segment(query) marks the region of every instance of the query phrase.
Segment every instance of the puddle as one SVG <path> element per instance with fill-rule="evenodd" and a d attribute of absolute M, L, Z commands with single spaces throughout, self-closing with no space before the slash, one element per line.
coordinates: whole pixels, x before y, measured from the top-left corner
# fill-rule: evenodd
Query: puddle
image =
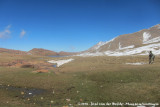
<path fill-rule="evenodd" d="M 19 93 L 21 93 L 21 95 L 23 95 L 23 98 L 29 98 L 29 97 L 32 97 L 36 95 L 39 95 L 45 92 L 45 90 L 42 89 L 35 89 L 35 88 L 22 88 L 22 87 L 14 87 L 14 86 L 0 85 L 0 89 L 5 89 L 9 91 L 19 91 Z M 22 94 L 22 93 L 24 93 Z"/>
<path fill-rule="evenodd" d="M 56 68 L 57 66 L 58 65 L 54 65 L 52 66 Z"/>

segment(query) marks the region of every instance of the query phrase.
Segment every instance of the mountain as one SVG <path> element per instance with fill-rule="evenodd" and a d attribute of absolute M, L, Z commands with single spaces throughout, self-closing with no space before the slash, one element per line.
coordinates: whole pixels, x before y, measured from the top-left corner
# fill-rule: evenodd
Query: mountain
<path fill-rule="evenodd" d="M 153 51 L 154 54 L 160 54 L 160 24 L 158 24 L 148 29 L 144 29 L 134 33 L 121 35 L 117 37 L 112 39 L 112 40 L 104 42 L 100 42 L 89 49 L 78 55 L 81 56 L 98 56 L 102 55 L 115 56 L 135 55 L 148 55 L 149 50 L 150 51 Z"/>
<path fill-rule="evenodd" d="M 0 53 L 4 53 L 15 54 L 27 54 L 27 52 L 23 51 L 10 49 L 0 48 Z"/>
<path fill-rule="evenodd" d="M 74 52 L 65 52 L 63 51 L 59 52 L 55 52 L 50 50 L 39 48 L 34 48 L 31 50 L 27 52 L 27 51 L 14 50 L 12 49 L 0 48 L 0 53 L 9 54 L 25 55 L 29 54 L 27 55 L 33 55 L 48 56 L 66 56 L 70 55 L 74 55 L 78 54 Z"/>
<path fill-rule="evenodd" d="M 64 56 L 68 55 L 66 56 L 70 55 L 74 55 L 77 53 L 71 52 L 65 52 L 63 51 L 59 52 L 55 52 L 53 51 L 40 48 L 34 48 L 28 52 L 31 54 L 36 55 L 49 56 Z"/>
<path fill-rule="evenodd" d="M 35 48 L 27 52 L 18 50 L 14 50 L 10 49 L 0 48 L 0 53 L 4 53 L 19 54 L 30 54 L 34 55 L 53 56 L 61 56 L 68 55 L 87 56 L 99 56 L 103 55 L 112 56 L 117 56 L 136 55 L 148 55 L 149 50 L 150 51 L 153 51 L 154 54 L 160 54 L 160 24 L 159 24 L 150 28 L 141 30 L 137 32 L 134 33 L 121 35 L 116 37 L 109 41 L 104 42 L 100 42 L 87 50 L 82 52 L 76 53 L 60 51 L 62 52 L 55 52 L 53 51 L 40 48 Z"/>
<path fill-rule="evenodd" d="M 59 54 L 58 53 L 50 50 L 39 48 L 34 48 L 28 52 L 31 53 L 29 54 L 36 55 L 49 56 L 53 56 L 51 55 L 55 56 Z"/>

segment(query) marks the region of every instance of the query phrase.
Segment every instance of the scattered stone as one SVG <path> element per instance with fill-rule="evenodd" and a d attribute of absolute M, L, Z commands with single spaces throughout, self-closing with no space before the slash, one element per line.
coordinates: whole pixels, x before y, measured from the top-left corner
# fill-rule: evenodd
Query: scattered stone
<path fill-rule="evenodd" d="M 21 92 L 21 95 L 24 95 L 24 92 Z"/>
<path fill-rule="evenodd" d="M 43 97 L 41 97 L 41 100 L 43 100 Z"/>
<path fill-rule="evenodd" d="M 79 91 L 76 92 L 79 93 Z"/>
<path fill-rule="evenodd" d="M 51 100 L 51 103 L 55 102 Z"/>
<path fill-rule="evenodd" d="M 30 96 L 32 93 L 29 93 Z"/>
<path fill-rule="evenodd" d="M 83 100 L 84 99 L 80 99 L 81 103 Z"/>
<path fill-rule="evenodd" d="M 66 99 L 67 102 L 68 100 L 68 102 L 72 100 L 68 99 Z"/>

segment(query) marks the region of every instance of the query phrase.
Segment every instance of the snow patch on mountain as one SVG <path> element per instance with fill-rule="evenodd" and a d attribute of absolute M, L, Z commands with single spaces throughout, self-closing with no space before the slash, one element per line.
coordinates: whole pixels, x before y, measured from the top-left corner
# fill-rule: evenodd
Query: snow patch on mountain
<path fill-rule="evenodd" d="M 131 49 L 127 49 L 123 51 L 109 51 L 103 52 L 106 54 L 104 55 L 113 56 L 122 56 L 133 55 L 138 54 L 141 55 L 139 54 L 143 55 L 140 53 L 144 52 L 146 52 L 142 54 L 144 55 L 148 55 L 148 52 L 151 51 L 152 51 L 156 54 L 160 54 L 160 50 L 158 50 L 156 49 L 160 47 L 160 43 L 156 43 L 158 44 L 152 44 L 145 46 L 140 47 Z"/>
<path fill-rule="evenodd" d="M 105 44 L 107 43 L 105 42 L 101 42 L 103 41 L 100 42 L 93 47 L 95 50 L 96 50 Z"/>
<path fill-rule="evenodd" d="M 114 38 L 107 42 L 109 42 L 114 41 L 117 37 Z"/>
<path fill-rule="evenodd" d="M 119 41 L 119 49 L 117 50 L 122 50 L 127 49 L 134 48 L 134 45 L 126 46 L 127 47 L 122 47 L 121 43 Z"/>
<path fill-rule="evenodd" d="M 102 46 L 113 41 L 114 41 L 115 38 L 112 39 L 108 41 L 104 42 L 102 42 L 102 41 L 97 44 L 88 50 L 97 50 Z"/>
<path fill-rule="evenodd" d="M 121 49 L 121 43 L 119 41 L 119 49 Z"/>
<path fill-rule="evenodd" d="M 159 24 L 157 28 L 160 29 L 160 25 Z"/>
<path fill-rule="evenodd" d="M 152 27 L 157 27 L 155 28 L 160 29 L 160 24 L 154 26 Z"/>
<path fill-rule="evenodd" d="M 92 53 L 90 52 L 82 53 L 78 55 L 75 56 L 81 56 L 85 57 L 90 56 L 105 56 L 103 55 L 112 56 L 122 56 L 137 55 L 148 55 L 149 50 L 150 51 L 154 51 L 152 52 L 156 55 L 160 54 L 160 43 L 156 43 L 154 44 L 150 44 L 148 45 L 135 48 L 134 48 L 135 46 L 133 45 L 125 47 L 122 48 L 115 51 L 112 51 L 108 50 L 110 51 L 100 52 Z"/>
<path fill-rule="evenodd" d="M 115 40 L 115 38 L 118 38 L 116 37 L 112 39 L 108 41 L 107 41 L 102 45 L 104 45 L 111 42 Z"/>
<path fill-rule="evenodd" d="M 111 45 L 111 42 L 108 47 L 109 49 Z"/>
<path fill-rule="evenodd" d="M 132 45 L 118 49 L 121 50 L 128 49 L 136 47 L 133 45 Z"/>
<path fill-rule="evenodd" d="M 103 42 L 101 42 L 94 46 L 88 50 L 81 53 L 79 56 L 100 56 L 104 55 L 111 56 L 118 56 L 135 55 L 148 55 L 149 50 L 150 51 L 154 51 L 152 52 L 157 55 L 160 54 L 160 34 L 159 30 L 160 28 L 160 24 L 159 24 L 147 29 L 145 29 L 138 32 L 137 33 L 129 34 L 127 35 L 132 35 L 132 38 L 130 38 L 127 36 L 120 36 L 116 37 L 109 41 Z M 127 40 L 129 41 L 124 41 Z"/>
<path fill-rule="evenodd" d="M 146 44 L 158 42 L 160 41 L 160 37 L 156 37 L 156 38 L 151 39 L 147 41 L 143 42 L 143 44 Z"/>
<path fill-rule="evenodd" d="M 134 48 L 134 45 L 126 46 L 127 47 L 122 47 L 121 43 L 119 42 L 118 48 L 119 47 L 117 50 L 122 50 L 127 49 Z"/>
<path fill-rule="evenodd" d="M 157 29 L 160 29 L 160 25 L 157 25 Z"/>
<path fill-rule="evenodd" d="M 143 35 L 143 43 L 147 41 L 151 36 L 151 34 L 147 32 L 144 32 Z"/>

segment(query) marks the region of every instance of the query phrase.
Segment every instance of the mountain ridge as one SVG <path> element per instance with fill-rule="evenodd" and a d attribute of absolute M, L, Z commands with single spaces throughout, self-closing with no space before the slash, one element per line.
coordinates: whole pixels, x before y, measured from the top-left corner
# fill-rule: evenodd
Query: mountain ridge
<path fill-rule="evenodd" d="M 33 55 L 48 56 L 61 56 L 70 55 L 74 55 L 78 53 L 75 52 L 64 52 L 66 51 L 57 52 L 45 49 L 41 48 L 34 48 L 28 51 L 15 50 L 13 49 L 0 48 L 0 53 L 16 54 L 19 55 Z"/>
<path fill-rule="evenodd" d="M 143 29 L 137 32 L 135 32 L 133 33 L 120 35 L 116 37 L 111 40 L 104 42 L 100 42 L 79 55 L 80 56 L 98 56 L 102 55 L 115 56 L 134 55 L 147 55 L 148 53 L 148 51 L 154 51 L 156 55 L 157 54 L 160 54 L 160 43 L 159 45 L 160 39 L 160 24 L 158 24 L 156 25 L 151 27 L 147 29 Z"/>
<path fill-rule="evenodd" d="M 104 41 L 101 41 L 87 50 L 79 52 L 63 52 L 65 51 L 57 52 L 41 48 L 33 48 L 32 50 L 28 51 L 13 50 L 13 49 L 0 48 L 0 53 L 4 53 L 19 54 L 39 55 L 46 56 L 63 56 L 67 55 L 86 56 L 100 56 L 104 55 L 111 56 L 116 56 L 135 55 L 148 55 L 148 51 L 153 51 L 153 53 L 157 55 L 160 54 L 160 24 L 155 25 L 147 29 L 143 29 L 139 31 L 132 33 L 120 35 L 108 41 L 102 42 Z"/>

